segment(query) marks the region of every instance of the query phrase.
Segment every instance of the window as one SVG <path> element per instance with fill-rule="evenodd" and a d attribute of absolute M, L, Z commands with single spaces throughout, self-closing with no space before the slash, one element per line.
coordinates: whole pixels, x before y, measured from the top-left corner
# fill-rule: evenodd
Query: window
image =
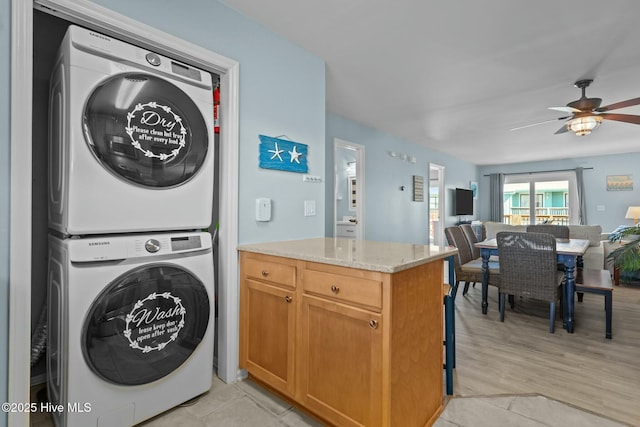
<path fill-rule="evenodd" d="M 515 174 L 505 176 L 505 181 L 503 189 L 504 197 L 504 216 L 503 220 L 505 223 L 526 225 L 531 224 L 550 223 L 559 225 L 578 224 L 577 211 L 577 189 L 574 171 L 562 172 Z"/>

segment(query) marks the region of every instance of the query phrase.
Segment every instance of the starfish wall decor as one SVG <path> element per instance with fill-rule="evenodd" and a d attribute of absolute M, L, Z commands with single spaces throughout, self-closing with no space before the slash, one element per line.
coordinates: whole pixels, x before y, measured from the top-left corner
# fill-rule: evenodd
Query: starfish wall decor
<path fill-rule="evenodd" d="M 308 148 L 306 144 L 284 139 L 271 137 L 263 135 L 259 135 L 260 142 L 259 151 L 259 168 L 272 169 L 301 173 L 308 173 L 307 158 Z"/>

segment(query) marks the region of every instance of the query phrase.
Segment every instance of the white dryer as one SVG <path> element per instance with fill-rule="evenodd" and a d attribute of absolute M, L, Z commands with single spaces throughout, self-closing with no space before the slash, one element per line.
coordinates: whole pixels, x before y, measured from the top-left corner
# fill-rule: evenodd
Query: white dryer
<path fill-rule="evenodd" d="M 49 235 L 48 316 L 47 380 L 51 410 L 56 426 L 131 426 L 208 391 L 212 381 L 214 341 L 214 274 L 210 234 L 202 232 L 160 234 L 118 235 L 77 239 L 60 239 Z"/>
<path fill-rule="evenodd" d="M 49 131 L 49 227 L 65 235 L 196 229 L 211 225 L 214 174 L 213 103 L 212 79 L 210 74 L 146 50 L 77 26 L 70 26 L 58 51 L 50 82 Z"/>

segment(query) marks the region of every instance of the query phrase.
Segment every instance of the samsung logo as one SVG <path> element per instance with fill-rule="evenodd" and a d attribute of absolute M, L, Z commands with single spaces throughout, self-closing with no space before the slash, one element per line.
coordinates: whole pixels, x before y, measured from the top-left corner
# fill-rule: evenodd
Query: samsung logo
<path fill-rule="evenodd" d="M 99 38 L 103 40 L 111 42 L 110 41 L 112 40 L 108 37 L 98 33 L 90 32 L 89 34 L 92 36 Z"/>
<path fill-rule="evenodd" d="M 99 242 L 89 242 L 88 245 L 91 246 L 95 246 L 110 245 L 110 242 L 108 241 L 103 241 Z"/>

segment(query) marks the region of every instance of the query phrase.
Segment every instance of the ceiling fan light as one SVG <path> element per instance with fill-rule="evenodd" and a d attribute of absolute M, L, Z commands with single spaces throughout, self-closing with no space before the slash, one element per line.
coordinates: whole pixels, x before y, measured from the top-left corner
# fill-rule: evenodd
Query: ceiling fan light
<path fill-rule="evenodd" d="M 569 121 L 566 126 L 568 130 L 574 132 L 578 136 L 584 136 L 589 134 L 601 124 L 602 117 L 595 115 L 591 116 L 585 116 L 576 118 Z"/>

